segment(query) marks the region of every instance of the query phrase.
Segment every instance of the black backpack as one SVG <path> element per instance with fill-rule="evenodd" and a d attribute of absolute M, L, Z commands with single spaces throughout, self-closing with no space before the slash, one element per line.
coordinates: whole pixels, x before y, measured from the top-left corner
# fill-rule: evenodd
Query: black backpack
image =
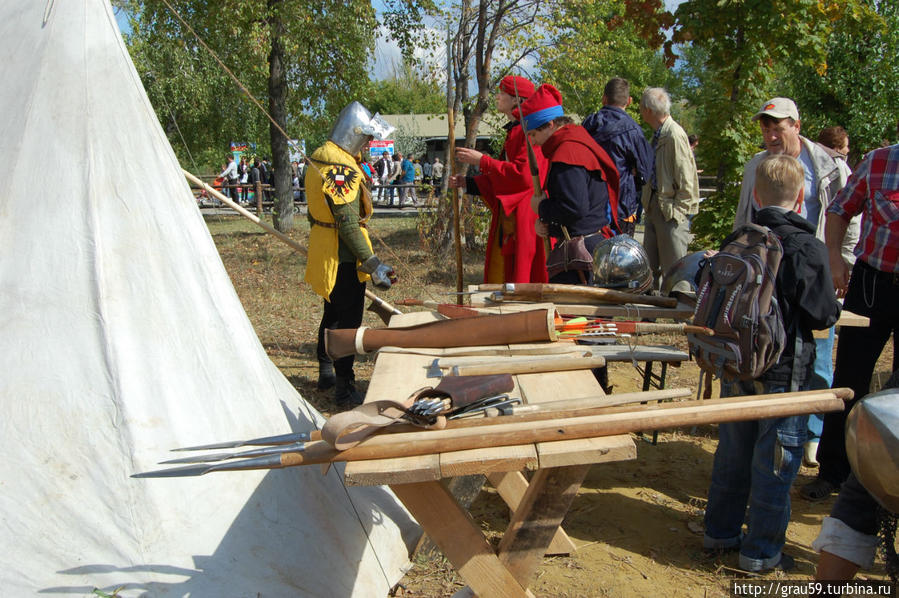
<path fill-rule="evenodd" d="M 699 367 L 705 372 L 724 379 L 754 380 L 778 362 L 783 351 L 786 340 L 782 314 L 775 295 L 776 277 L 783 253 L 782 245 L 777 235 L 767 227 L 747 223 L 737 231 L 719 253 L 707 260 L 701 271 L 693 324 L 714 329 L 714 336 L 688 335 L 689 346 Z"/>

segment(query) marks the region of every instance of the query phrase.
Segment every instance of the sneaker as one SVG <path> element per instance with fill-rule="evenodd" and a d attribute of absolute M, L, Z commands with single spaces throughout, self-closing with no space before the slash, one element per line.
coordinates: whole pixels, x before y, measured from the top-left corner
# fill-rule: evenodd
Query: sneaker
<path fill-rule="evenodd" d="M 818 440 L 809 440 L 804 445 L 804 450 L 802 464 L 807 467 L 814 468 L 820 466 L 816 458 L 819 442 Z"/>
<path fill-rule="evenodd" d="M 763 574 L 775 571 L 789 572 L 795 569 L 795 559 L 786 553 L 781 553 L 780 559 L 775 565 L 767 566 L 766 562 L 768 559 L 749 558 L 740 553 L 739 560 L 739 567 L 743 570 L 752 573 L 759 574 Z"/>

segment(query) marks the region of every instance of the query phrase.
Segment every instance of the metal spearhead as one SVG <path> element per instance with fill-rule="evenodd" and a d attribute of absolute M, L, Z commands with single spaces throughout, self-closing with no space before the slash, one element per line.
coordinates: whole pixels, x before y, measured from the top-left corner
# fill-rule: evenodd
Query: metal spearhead
<path fill-rule="evenodd" d="M 280 455 L 272 455 L 251 459 L 246 459 L 239 461 L 210 465 L 204 464 L 193 466 L 182 467 L 132 474 L 131 478 L 157 478 L 180 477 L 194 477 L 217 471 L 232 471 L 252 469 L 272 469 L 282 467 Z"/>
<path fill-rule="evenodd" d="M 270 455 L 281 454 L 291 452 L 302 452 L 305 448 L 305 443 L 301 442 L 297 442 L 289 445 L 275 446 L 271 446 L 239 452 L 198 455 L 164 461 L 159 464 L 176 464 L 195 463 L 214 462 L 232 459 L 256 457 Z"/>
<path fill-rule="evenodd" d="M 294 433 L 257 438 L 248 440 L 223 442 L 196 446 L 172 449 L 172 451 L 186 451 L 215 450 L 237 448 L 244 446 L 271 445 L 281 445 L 301 442 L 310 440 L 310 435 L 307 431 L 303 433 Z"/>

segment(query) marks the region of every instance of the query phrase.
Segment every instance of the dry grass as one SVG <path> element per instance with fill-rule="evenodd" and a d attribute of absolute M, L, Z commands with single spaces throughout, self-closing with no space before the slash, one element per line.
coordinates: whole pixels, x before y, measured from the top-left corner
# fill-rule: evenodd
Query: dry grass
<path fill-rule="evenodd" d="M 307 401 L 323 412 L 330 413 L 335 407 L 331 391 L 316 390 L 317 364 L 315 356 L 317 331 L 322 311 L 322 300 L 303 281 L 306 258 L 253 223 L 237 215 L 207 215 L 206 221 L 233 284 L 260 340 L 273 361 Z M 452 260 L 438 260 L 421 242 L 417 228 L 419 217 L 409 209 L 384 216 L 379 213 L 371 222 L 370 229 L 376 254 L 396 269 L 399 283 L 387 292 L 368 287 L 390 304 L 406 298 L 451 302 L 453 298 L 445 294 L 455 290 L 455 267 Z M 465 257 L 465 285 L 480 282 L 482 270 L 481 256 L 472 254 Z M 374 361 L 366 356 L 357 360 L 356 372 L 360 388 L 365 389 Z M 288 235 L 305 246 L 308 236 L 308 222 L 301 215 L 295 220 L 297 227 Z M 374 314 L 366 311 L 364 325 L 380 326 L 383 322 Z"/>
<path fill-rule="evenodd" d="M 690 432 L 676 431 L 661 434 L 658 447 L 638 441 L 639 457 L 636 461 L 593 467 L 563 525 L 581 547 L 575 556 L 544 560 L 532 587 L 537 596 L 729 596 L 733 558 L 712 561 L 702 555 L 694 528 L 700 521 L 715 447 L 715 426 L 703 426 Z M 254 224 L 238 216 L 207 216 L 207 223 L 241 301 L 271 359 L 307 401 L 326 414 L 335 409 L 331 393 L 315 389 L 317 373 L 315 345 L 322 301 L 302 282 L 305 258 Z M 416 227 L 419 219 L 410 213 L 375 217 L 371 225 L 376 254 L 396 268 L 401 282 L 388 292 L 378 294 L 391 303 L 403 298 L 452 301 L 446 294 L 456 287 L 453 260 L 440 261 L 420 240 Z M 798 557 L 799 569 L 790 577 L 810 580 L 817 556 L 808 547 L 834 499 L 819 504 L 796 500 L 786 550 Z M 397 594 L 412 597 L 450 596 L 463 584 L 453 568 L 443 559 L 416 559 Z M 495 545 L 508 521 L 508 510 L 494 490 L 486 489 L 473 504 L 472 515 Z M 610 368 L 610 379 L 617 393 L 640 389 L 641 375 L 631 364 L 615 363 Z M 668 370 L 668 387 L 695 388 L 699 369 L 691 362 Z M 481 282 L 482 255 L 466 254 L 465 284 Z M 889 372 L 892 355 L 891 345 L 880 359 L 875 374 L 875 386 L 881 384 Z M 641 343 L 686 346 L 682 337 L 655 335 L 641 338 Z M 362 356 L 356 368 L 362 390 L 374 367 L 372 359 Z M 309 226 L 301 217 L 290 236 L 305 245 Z M 810 480 L 815 470 L 802 469 L 797 487 Z M 382 325 L 374 314 L 366 312 L 365 325 Z M 880 565 L 872 579 L 884 578 Z"/>

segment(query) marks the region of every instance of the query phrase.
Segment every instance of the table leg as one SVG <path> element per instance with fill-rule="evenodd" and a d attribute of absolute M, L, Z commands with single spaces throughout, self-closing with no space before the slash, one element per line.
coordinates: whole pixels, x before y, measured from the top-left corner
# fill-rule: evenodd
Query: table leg
<path fill-rule="evenodd" d="M 513 512 L 518 508 L 528 487 L 528 481 L 521 472 L 495 472 L 487 474 L 487 478 Z M 576 552 L 576 547 L 563 529 L 559 527 L 553 537 L 545 555 L 568 555 Z"/>
<path fill-rule="evenodd" d="M 548 547 L 577 493 L 590 467 L 589 464 L 544 469 L 538 470 L 533 477 L 519 506 L 513 514 L 509 525 L 500 543 L 498 551 L 500 560 L 509 570 L 517 581 L 525 586 L 529 585 Z"/>
<path fill-rule="evenodd" d="M 534 597 L 499 559 L 476 523 L 465 509 L 461 507 L 444 485 L 437 481 L 390 485 L 393 491 L 445 555 L 468 585 L 482 598 L 506 598 Z"/>

